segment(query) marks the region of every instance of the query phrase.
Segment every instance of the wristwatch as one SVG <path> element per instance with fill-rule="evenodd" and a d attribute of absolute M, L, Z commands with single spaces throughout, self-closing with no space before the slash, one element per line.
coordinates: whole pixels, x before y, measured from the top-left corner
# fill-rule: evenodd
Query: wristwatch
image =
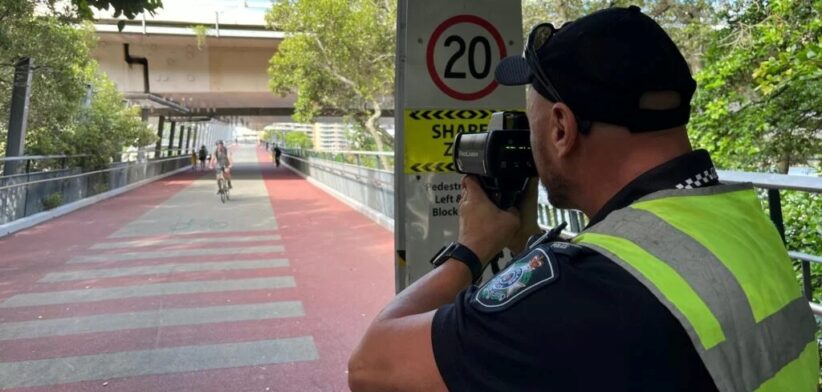
<path fill-rule="evenodd" d="M 476 283 L 481 279 L 483 268 L 482 264 L 479 258 L 472 250 L 458 242 L 454 241 L 442 248 L 430 261 L 435 267 L 438 267 L 450 259 L 455 259 L 467 265 L 471 272 L 472 276 L 472 281 Z"/>

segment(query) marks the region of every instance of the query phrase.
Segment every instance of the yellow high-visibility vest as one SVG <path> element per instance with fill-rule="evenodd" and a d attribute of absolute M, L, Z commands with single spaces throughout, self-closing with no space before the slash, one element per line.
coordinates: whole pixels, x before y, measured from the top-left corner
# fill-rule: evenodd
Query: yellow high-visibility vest
<path fill-rule="evenodd" d="M 720 391 L 818 391 L 819 355 L 815 337 L 816 323 L 806 300 L 801 294 L 785 247 L 773 224 L 765 215 L 751 184 L 737 184 L 690 189 L 660 191 L 644 197 L 626 208 L 614 211 L 602 221 L 585 230 L 571 241 L 601 253 L 629 272 L 652 292 L 681 323 Z"/>

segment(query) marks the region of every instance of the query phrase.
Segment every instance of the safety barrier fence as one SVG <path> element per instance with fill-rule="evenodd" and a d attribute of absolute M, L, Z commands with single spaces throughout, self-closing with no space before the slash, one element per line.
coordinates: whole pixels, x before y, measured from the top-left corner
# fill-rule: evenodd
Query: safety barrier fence
<path fill-rule="evenodd" d="M 380 153 L 348 151 L 344 152 L 320 152 L 308 150 L 284 150 L 283 161 L 301 173 L 368 207 L 390 219 L 394 219 L 393 198 L 394 170 L 377 169 L 379 160 L 376 154 L 388 155 L 393 159 L 393 153 L 387 152 Z M 733 183 L 750 182 L 757 188 L 768 206 L 769 215 L 783 238 L 785 240 L 785 229 L 782 211 L 782 191 L 797 191 L 817 194 L 822 193 L 822 177 L 727 171 L 718 171 L 720 179 L 723 183 Z M 567 222 L 568 226 L 564 232 L 565 236 L 572 236 L 581 231 L 589 221 L 580 211 L 557 209 L 548 202 L 547 195 L 540 189 L 538 209 L 538 222 L 545 229 L 555 226 L 562 222 Z M 813 286 L 811 275 L 811 263 L 822 264 L 822 257 L 795 251 L 789 251 L 790 257 L 797 261 L 804 294 L 808 300 L 812 302 Z M 822 316 L 822 305 L 811 302 L 811 306 L 815 314 Z M 368 162 L 369 167 L 364 167 L 361 162 Z"/>
<path fill-rule="evenodd" d="M 177 157 L 140 161 L 116 163 L 105 169 L 84 172 L 78 167 L 68 167 L 60 169 L 25 173 L 0 177 L 0 224 L 8 223 L 53 208 L 90 197 L 180 169 L 191 164 L 189 156 L 177 156 Z"/>
<path fill-rule="evenodd" d="M 78 155 L 29 155 L 17 157 L 0 157 L 0 178 L 5 178 L 15 176 L 24 176 L 33 173 L 44 172 L 48 172 L 88 166 L 91 161 L 92 157 L 86 154 L 80 154 Z M 167 157 L 173 157 L 180 156 L 186 153 L 182 148 L 162 148 L 158 155 L 153 145 L 135 151 L 131 151 L 120 154 L 118 163 L 140 162 Z"/>
<path fill-rule="evenodd" d="M 301 150 L 285 150 L 282 156 L 283 162 L 302 174 L 317 181 L 374 212 L 390 220 L 394 220 L 394 174 L 392 169 L 386 170 L 378 167 L 379 158 L 377 154 L 366 152 L 355 152 L 329 153 Z M 374 163 L 374 168 L 363 166 L 362 162 Z"/>

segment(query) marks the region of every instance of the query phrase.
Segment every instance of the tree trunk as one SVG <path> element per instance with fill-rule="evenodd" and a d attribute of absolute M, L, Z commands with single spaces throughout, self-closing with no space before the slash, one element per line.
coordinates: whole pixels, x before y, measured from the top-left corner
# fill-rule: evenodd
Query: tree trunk
<path fill-rule="evenodd" d="M 381 109 L 379 103 L 373 100 L 372 105 L 373 113 L 369 116 L 364 125 L 369 134 L 374 138 L 377 148 L 380 152 L 385 151 L 383 140 L 377 125 L 377 122 L 381 116 Z M 391 167 L 388 157 L 384 155 L 377 155 L 380 161 L 384 170 L 389 170 Z"/>
<path fill-rule="evenodd" d="M 791 162 L 791 157 L 789 153 L 784 153 L 782 157 L 777 163 L 777 169 L 779 173 L 784 174 L 788 174 Z"/>

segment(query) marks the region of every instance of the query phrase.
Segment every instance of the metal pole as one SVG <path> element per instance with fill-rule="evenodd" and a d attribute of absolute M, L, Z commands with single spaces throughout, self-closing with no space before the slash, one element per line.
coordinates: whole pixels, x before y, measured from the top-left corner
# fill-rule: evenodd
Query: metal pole
<path fill-rule="evenodd" d="M 25 137 L 31 85 L 33 60 L 28 57 L 23 57 L 18 60 L 15 66 L 15 70 L 13 82 L 12 96 L 10 104 L 10 109 L 7 144 L 6 147 L 6 157 L 14 157 L 24 155 L 25 149 Z M 4 175 L 10 175 L 15 174 L 18 164 L 16 161 L 5 162 L 3 171 Z"/>
<path fill-rule="evenodd" d="M 157 132 L 158 139 L 156 143 L 155 150 L 154 158 L 156 159 L 161 157 L 162 143 L 163 136 L 165 123 L 165 116 L 159 116 L 158 129 L 158 134 Z"/>
<path fill-rule="evenodd" d="M 404 64 L 406 59 L 407 11 L 409 0 L 398 0 L 397 9 L 397 24 L 395 68 L 395 137 L 394 148 L 395 152 L 394 181 L 395 196 L 394 201 L 395 224 L 394 228 L 395 238 L 395 292 L 399 293 L 409 284 L 406 251 L 405 218 L 406 214 L 405 195 L 405 174 L 403 169 L 405 140 L 404 131 L 405 89 L 405 75 Z"/>
<path fill-rule="evenodd" d="M 171 121 L 171 125 L 167 148 L 168 148 L 168 156 L 171 156 L 173 147 L 173 143 L 175 134 L 176 127 L 176 123 L 175 121 Z"/>

